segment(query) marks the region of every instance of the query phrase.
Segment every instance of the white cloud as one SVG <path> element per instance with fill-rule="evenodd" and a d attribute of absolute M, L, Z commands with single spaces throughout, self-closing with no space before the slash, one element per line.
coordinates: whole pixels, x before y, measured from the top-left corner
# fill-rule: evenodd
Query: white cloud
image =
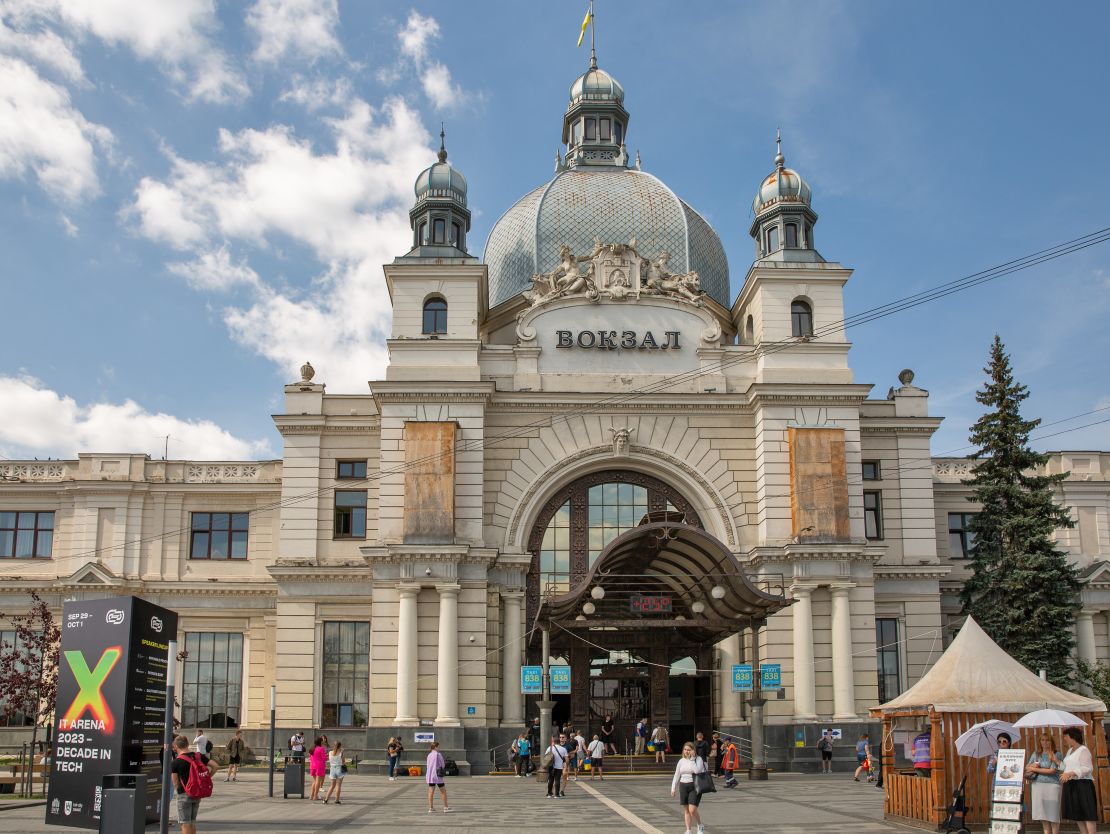
<path fill-rule="evenodd" d="M 241 98 L 249 91 L 240 73 L 232 67 L 227 56 L 213 41 L 211 36 L 219 28 L 213 0 L 161 0 L 138 2 L 131 0 L 96 0 L 92 2 L 75 2 L 64 0 L 6 0 L 5 11 L 10 19 L 27 27 L 45 22 L 61 26 L 77 36 L 92 35 L 111 45 L 125 45 L 140 58 L 158 64 L 171 79 L 189 89 L 189 98 L 220 103 Z"/>
<path fill-rule="evenodd" d="M 354 97 L 352 86 L 349 80 L 345 78 L 332 79 L 324 78 L 314 78 L 310 79 L 298 74 L 292 77 L 289 87 L 280 94 L 280 101 L 296 103 L 311 112 L 315 112 L 326 107 L 335 107 L 346 106 Z"/>
<path fill-rule="evenodd" d="M 422 63 L 426 59 L 429 43 L 439 38 L 440 32 L 438 23 L 434 18 L 422 16 L 419 12 L 413 10 L 398 35 L 402 54 L 418 63 Z"/>
<path fill-rule="evenodd" d="M 245 261 L 233 262 L 227 245 L 215 250 L 203 252 L 192 261 L 169 264 L 167 268 L 170 272 L 183 278 L 195 289 L 206 290 L 227 290 L 239 285 L 258 287 L 262 285 L 258 275 Z"/>
<path fill-rule="evenodd" d="M 447 109 L 461 103 L 463 96 L 461 89 L 451 83 L 451 74 L 447 67 L 440 63 L 432 63 L 425 68 L 422 74 L 421 80 L 424 91 L 435 107 L 439 109 Z"/>
<path fill-rule="evenodd" d="M 94 196 L 100 189 L 96 166 L 96 148 L 109 149 L 113 142 L 113 135 L 106 127 L 88 121 L 72 104 L 66 89 L 43 78 L 27 63 L 17 58 L 0 55 L 0 178 L 19 178 L 33 172 L 41 187 L 56 199 L 72 203 Z"/>
<path fill-rule="evenodd" d="M 75 223 L 66 215 L 63 213 L 59 215 L 65 234 L 69 237 L 73 238 L 77 237 L 79 233 L 79 229 Z"/>
<path fill-rule="evenodd" d="M 364 390 L 366 381 L 383 372 L 390 308 L 380 265 L 409 249 L 410 231 L 408 219 L 414 177 L 434 158 L 428 135 L 415 112 L 400 99 L 388 99 L 380 109 L 352 98 L 341 117 L 323 120 L 333 136 L 331 148 L 319 148 L 287 126 L 220 132 L 216 162 L 191 162 L 170 153 L 171 171 L 165 180 L 142 179 L 128 212 L 140 234 L 194 254 L 195 260 L 169 267 L 198 288 L 249 287 L 254 296 L 247 306 L 223 311 L 233 338 L 277 363 L 291 380 L 307 358 L 333 390 Z M 277 239 L 308 249 L 320 267 L 307 290 L 280 290 L 265 282 L 242 256 L 237 259 L 232 252 L 272 246 Z"/>
<path fill-rule="evenodd" d="M 343 51 L 334 31 L 339 23 L 338 0 L 258 0 L 247 13 L 246 22 L 259 40 L 254 55 L 256 60 L 274 64 L 289 52 L 312 59 Z"/>
<path fill-rule="evenodd" d="M 53 70 L 70 82 L 83 85 L 87 83 L 82 67 L 70 44 L 56 33 L 49 30 L 42 30 L 31 32 L 20 32 L 9 27 L 0 18 L 0 52 L 21 56 Z M 4 8 L 0 5 L 0 15 Z"/>
<path fill-rule="evenodd" d="M 0 449 L 5 457 L 18 458 L 49 456 L 71 458 L 81 451 L 135 452 L 161 456 L 167 434 L 171 439 L 171 456 L 177 458 L 221 460 L 238 460 L 274 457 L 268 441 L 237 438 L 211 421 L 184 420 L 167 414 L 149 412 L 130 399 L 120 404 L 101 403 L 85 406 L 44 386 L 39 380 L 28 376 L 0 376 Z"/>

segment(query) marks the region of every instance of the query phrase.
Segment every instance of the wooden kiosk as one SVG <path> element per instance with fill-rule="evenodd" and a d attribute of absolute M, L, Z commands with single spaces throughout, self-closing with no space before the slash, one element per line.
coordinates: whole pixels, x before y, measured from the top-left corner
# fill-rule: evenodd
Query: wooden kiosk
<path fill-rule="evenodd" d="M 1083 734 L 1095 763 L 1095 785 L 1102 822 L 1110 822 L 1110 770 L 1102 721 L 1106 708 L 1101 701 L 1064 690 L 1040 679 L 999 647 L 971 617 L 935 665 L 918 683 L 896 698 L 869 711 L 873 717 L 882 718 L 882 739 L 872 743 L 881 754 L 885 796 L 884 817 L 931 830 L 940 830 L 953 794 L 966 775 L 965 793 L 968 826 L 985 826 L 989 817 L 991 787 L 986 768 L 988 760 L 959 756 L 954 749 L 957 737 L 974 724 L 990 719 L 1013 721 L 1033 710 L 1052 707 L 1073 713 L 1088 722 Z M 914 774 L 912 764 L 900 766 L 896 746 L 926 729 L 930 730 L 931 775 L 927 778 Z M 1012 746 L 1033 750 L 1039 730 L 1022 730 Z M 1061 730 L 1050 730 L 1062 755 Z M 1028 809 L 1023 820 L 1029 823 Z"/>

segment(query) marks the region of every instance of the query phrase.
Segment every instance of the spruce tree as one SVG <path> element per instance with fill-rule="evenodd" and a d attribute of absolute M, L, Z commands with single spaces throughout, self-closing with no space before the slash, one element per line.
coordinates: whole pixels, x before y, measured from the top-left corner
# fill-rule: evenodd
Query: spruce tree
<path fill-rule="evenodd" d="M 1009 358 L 999 337 L 995 335 L 986 372 L 988 380 L 975 399 L 988 409 L 971 428 L 970 440 L 978 449 L 970 458 L 978 461 L 965 484 L 974 489 L 971 499 L 982 507 L 967 525 L 976 536 L 969 555 L 972 574 L 961 592 L 964 613 L 972 616 L 1002 648 L 1033 671 L 1044 669 L 1052 682 L 1063 686 L 1070 677 L 1074 638 L 1073 630 L 1080 586 L 1076 570 L 1052 541 L 1054 530 L 1074 526 L 1069 511 L 1054 501 L 1053 487 L 1068 476 L 1040 474 L 1049 457 L 1030 449 L 1029 436 L 1041 420 L 1024 420 L 1019 406 L 1029 396 L 1027 387 L 1014 380 Z"/>

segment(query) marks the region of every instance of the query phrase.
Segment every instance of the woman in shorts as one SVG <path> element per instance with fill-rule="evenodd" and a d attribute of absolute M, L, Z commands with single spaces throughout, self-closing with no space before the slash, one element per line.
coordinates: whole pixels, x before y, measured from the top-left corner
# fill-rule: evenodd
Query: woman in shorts
<path fill-rule="evenodd" d="M 436 789 L 439 789 L 443 803 L 443 813 L 450 813 L 446 788 L 444 781 L 445 760 L 438 748 L 440 743 L 433 740 L 430 744 L 426 764 L 426 780 L 428 788 L 428 813 L 434 813 L 434 797 Z"/>
<path fill-rule="evenodd" d="M 345 767 L 342 742 L 337 741 L 328 756 L 328 767 L 330 775 L 330 783 L 327 794 L 323 803 L 327 805 L 334 791 L 335 797 L 335 804 L 341 804 L 341 798 L 342 781 L 345 774 Z"/>
<path fill-rule="evenodd" d="M 310 775 L 312 779 L 312 784 L 310 792 L 310 801 L 320 800 L 320 795 L 326 774 L 327 760 L 327 749 L 323 737 L 317 737 L 309 757 Z"/>
<path fill-rule="evenodd" d="M 698 773 L 707 772 L 706 762 L 695 754 L 695 748 L 692 742 L 686 742 L 682 749 L 682 758 L 678 761 L 672 782 L 671 797 L 678 795 L 680 804 L 683 808 L 687 834 L 693 831 L 696 824 L 697 834 L 703 834 L 704 827 L 701 821 L 698 806 L 700 802 L 700 795 L 697 790 L 696 777 Z"/>

